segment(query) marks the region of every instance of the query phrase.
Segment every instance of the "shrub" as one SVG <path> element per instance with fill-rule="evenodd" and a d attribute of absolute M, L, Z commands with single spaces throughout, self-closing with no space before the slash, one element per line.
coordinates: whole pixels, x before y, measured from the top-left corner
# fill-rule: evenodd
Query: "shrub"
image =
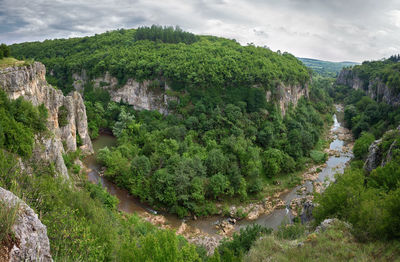
<path fill-rule="evenodd" d="M 58 112 L 58 123 L 60 127 L 65 127 L 68 123 L 68 109 L 63 105 L 59 107 Z"/>
<path fill-rule="evenodd" d="M 365 159 L 366 155 L 367 157 L 369 147 L 371 144 L 375 139 L 375 138 L 372 134 L 365 132 L 363 132 L 360 137 L 356 141 L 353 148 L 354 155 L 356 159 Z"/>
<path fill-rule="evenodd" d="M 0 247 L 3 242 L 4 245 L 3 241 L 9 241 L 8 237 L 12 237 L 12 226 L 14 225 L 17 215 L 19 209 L 19 205 L 17 204 L 11 207 L 10 207 L 5 203 L 1 201 L 0 202 Z"/>
<path fill-rule="evenodd" d="M 312 150 L 310 153 L 310 156 L 314 162 L 318 164 L 320 163 L 324 163 L 327 159 L 327 154 L 321 151 L 316 150 Z"/>
<path fill-rule="evenodd" d="M 294 224 L 290 224 L 284 225 L 279 226 L 278 230 L 276 233 L 278 238 L 290 240 L 293 240 L 298 238 L 302 236 L 305 232 L 305 227 L 302 225 L 298 223 Z"/>

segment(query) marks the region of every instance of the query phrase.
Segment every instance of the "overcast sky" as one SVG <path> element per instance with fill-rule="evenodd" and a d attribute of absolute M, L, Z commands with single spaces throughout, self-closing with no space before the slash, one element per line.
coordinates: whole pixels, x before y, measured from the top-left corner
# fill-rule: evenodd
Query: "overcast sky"
<path fill-rule="evenodd" d="M 262 46 L 267 46 L 273 50 L 287 51 L 299 57 L 307 57 L 335 61 L 357 61 L 379 59 L 400 52 L 400 0 L 185 0 L 116 0 L 112 1 L 100 0 L 0 0 L 0 41 L 8 44 L 20 42 L 91 35 L 119 28 L 135 28 L 142 25 L 158 24 L 163 25 L 178 25 L 185 30 L 200 34 L 208 34 L 236 39 L 243 44 L 252 43 Z"/>

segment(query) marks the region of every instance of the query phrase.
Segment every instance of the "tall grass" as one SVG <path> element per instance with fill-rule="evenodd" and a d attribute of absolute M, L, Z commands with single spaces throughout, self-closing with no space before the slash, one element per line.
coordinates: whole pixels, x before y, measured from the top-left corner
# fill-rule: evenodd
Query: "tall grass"
<path fill-rule="evenodd" d="M 5 203 L 0 201 L 0 243 L 3 243 L 3 241 L 7 241 L 7 237 L 12 235 L 12 228 L 16 220 L 19 208 L 19 204 L 17 204 L 13 206 L 9 206 Z"/>

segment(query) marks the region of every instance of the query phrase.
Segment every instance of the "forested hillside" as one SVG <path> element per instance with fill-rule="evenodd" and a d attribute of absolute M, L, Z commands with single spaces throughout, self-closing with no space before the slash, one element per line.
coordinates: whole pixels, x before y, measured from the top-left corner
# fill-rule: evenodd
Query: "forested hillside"
<path fill-rule="evenodd" d="M 133 29 L 127 30 L 123 29 L 89 37 L 66 39 L 50 40 L 12 45 L 11 50 L 14 56 L 21 59 L 26 58 L 33 58 L 44 63 L 48 69 L 50 83 L 67 92 L 72 88 L 72 73 L 79 72 L 84 68 L 91 78 L 102 75 L 108 70 L 122 84 L 129 78 L 133 78 L 139 81 L 164 78 L 175 89 L 192 86 L 198 89 L 212 87 L 216 88 L 250 86 L 256 85 L 272 91 L 279 82 L 304 85 L 310 81 L 309 71 L 292 55 L 287 53 L 279 54 L 265 48 L 251 46 L 242 46 L 233 40 L 209 36 L 195 36 L 189 33 L 182 32 L 178 29 L 166 28 L 162 29 L 154 26 L 150 28 Z"/>
<path fill-rule="evenodd" d="M 359 63 L 351 62 L 336 62 L 324 61 L 315 59 L 307 58 L 298 58 L 299 60 L 303 62 L 305 66 L 309 67 L 315 73 L 320 75 L 324 77 L 336 77 L 338 74 L 342 69 L 342 68 L 356 65 Z"/>
<path fill-rule="evenodd" d="M 377 78 L 387 85 L 390 88 L 394 89 L 397 93 L 400 92 L 400 55 L 394 55 L 389 58 L 377 61 L 366 61 L 361 64 L 363 65 L 358 65 L 353 67 L 354 72 L 359 76 L 366 86 L 370 81 L 372 81 Z M 363 89 L 368 89 L 365 85 Z"/>
<path fill-rule="evenodd" d="M 92 138 L 96 137 L 100 128 L 111 128 L 118 139 L 118 147 L 112 149 L 106 148 L 99 154 L 99 158 L 107 168 L 105 175 L 145 202 L 177 214 L 182 217 L 191 214 L 206 215 L 218 212 L 213 202 L 233 198 L 248 200 L 264 190 L 268 192 L 295 185 L 299 180 L 291 173 L 302 169 L 311 160 L 310 152 L 318 142 L 330 113 L 332 103 L 317 81 L 310 87 L 309 98 L 304 98 L 283 117 L 277 105 L 280 95 L 279 85 L 297 85 L 307 89 L 311 74 L 300 61 L 288 53 L 276 53 L 264 48 L 252 46 L 242 46 L 234 41 L 210 36 L 197 36 L 177 29 L 154 27 L 134 30 L 120 30 L 89 37 L 19 44 L 11 46 L 13 55 L 40 60 L 47 65 L 48 79 L 67 93 L 72 87 L 72 73 L 85 69 L 91 79 L 108 71 L 117 78 L 121 85 L 129 78 L 140 80 L 153 79 L 167 82 L 173 89 L 160 92 L 169 92 L 179 99 L 169 103 L 170 115 L 164 116 L 157 112 L 135 111 L 130 107 L 111 102 L 107 91 L 94 87 L 90 81 L 85 83 L 84 96 Z M 272 100 L 267 101 L 266 91 L 271 91 Z"/>

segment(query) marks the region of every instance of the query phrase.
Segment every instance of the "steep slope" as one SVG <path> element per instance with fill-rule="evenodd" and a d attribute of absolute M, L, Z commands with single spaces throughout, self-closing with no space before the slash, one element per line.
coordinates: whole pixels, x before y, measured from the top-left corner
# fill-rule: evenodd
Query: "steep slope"
<path fill-rule="evenodd" d="M 336 83 L 340 85 L 345 85 L 357 90 L 362 90 L 373 99 L 379 102 L 384 102 L 390 105 L 395 106 L 400 105 L 400 67 L 399 58 L 395 56 L 388 59 L 379 61 L 363 62 L 363 64 L 348 68 L 343 69 L 338 75 Z"/>
<path fill-rule="evenodd" d="M 62 156 L 65 152 L 74 151 L 80 148 L 84 154 L 91 154 L 93 150 L 90 138 L 88 134 L 86 112 L 81 96 L 78 92 L 74 92 L 65 97 L 60 90 L 57 90 L 48 84 L 45 79 L 46 70 L 43 64 L 36 62 L 30 65 L 18 67 L 9 67 L 4 69 L 0 69 L 0 88 L 4 90 L 12 100 L 21 97 L 32 102 L 33 105 L 38 106 L 44 104 L 48 111 L 48 121 L 47 125 L 50 135 L 41 135 L 36 137 L 36 147 L 34 157 L 38 159 L 43 159 L 54 162 L 57 171 L 64 176 L 68 178 L 68 173 Z"/>
<path fill-rule="evenodd" d="M 307 90 L 310 80 L 310 75 L 306 67 L 292 55 L 287 53 L 275 53 L 268 49 L 254 46 L 243 46 L 232 40 L 208 36 L 197 36 L 196 41 L 189 44 L 185 42 L 163 42 L 163 38 L 168 32 L 159 31 L 160 37 L 141 32 L 140 37 L 137 36 L 139 30 L 120 30 L 83 38 L 63 39 L 13 45 L 12 50 L 13 54 L 20 58 L 25 57 L 33 58 L 43 62 L 49 69 L 48 77 L 52 84 L 57 85 L 66 93 L 74 89 L 81 90 L 93 80 L 95 86 L 104 88 L 110 92 L 112 101 L 121 101 L 135 106 L 136 109 L 146 109 L 157 110 L 163 113 L 168 111 L 168 101 L 173 100 L 181 102 L 178 95 L 187 92 L 192 93 L 197 90 L 212 88 L 225 89 L 227 93 L 238 87 L 255 88 L 263 90 L 266 99 L 277 103 L 284 114 L 290 104 L 296 105 L 299 97 L 307 95 Z M 171 90 L 178 92 L 174 94 Z"/>

